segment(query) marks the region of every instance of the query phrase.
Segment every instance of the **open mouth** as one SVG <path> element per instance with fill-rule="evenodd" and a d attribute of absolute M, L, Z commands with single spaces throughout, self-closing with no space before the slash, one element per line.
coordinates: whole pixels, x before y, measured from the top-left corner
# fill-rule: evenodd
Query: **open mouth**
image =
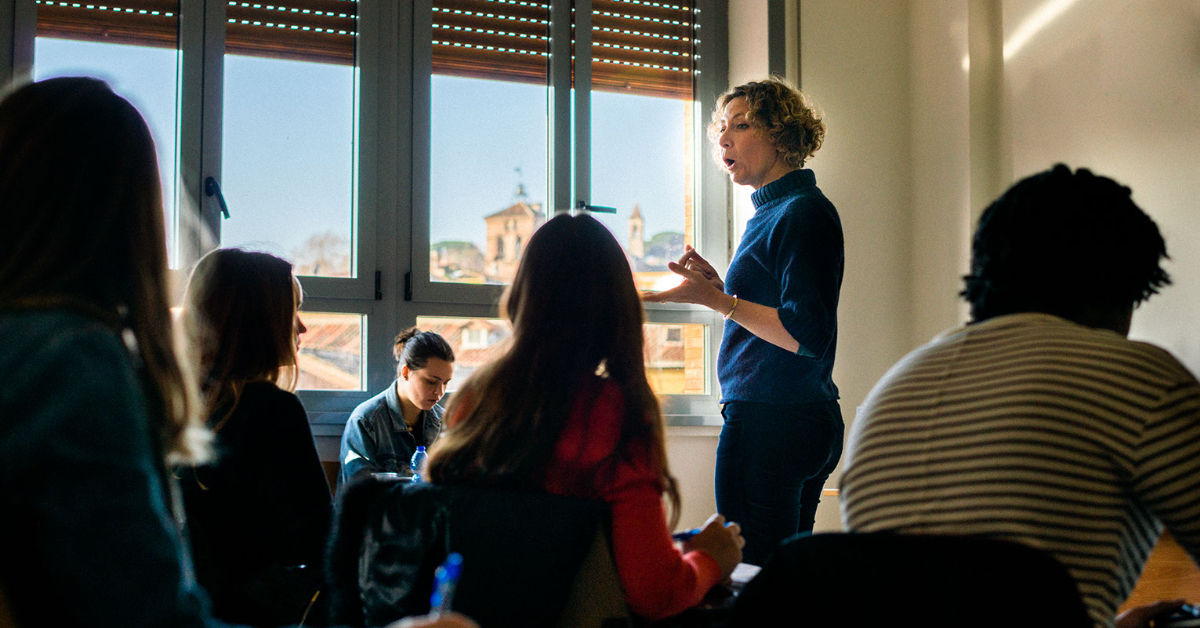
<path fill-rule="evenodd" d="M 735 160 L 727 158 L 726 158 L 724 159 L 723 159 L 726 169 L 731 169 L 735 163 Z"/>

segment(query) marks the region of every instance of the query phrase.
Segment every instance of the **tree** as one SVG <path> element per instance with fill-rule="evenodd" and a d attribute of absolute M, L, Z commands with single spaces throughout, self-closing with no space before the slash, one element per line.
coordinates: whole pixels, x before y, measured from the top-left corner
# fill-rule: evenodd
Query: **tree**
<path fill-rule="evenodd" d="M 351 277 L 351 243 L 344 237 L 336 233 L 328 231 L 310 236 L 293 254 L 296 275 L 313 275 L 337 277 Z"/>

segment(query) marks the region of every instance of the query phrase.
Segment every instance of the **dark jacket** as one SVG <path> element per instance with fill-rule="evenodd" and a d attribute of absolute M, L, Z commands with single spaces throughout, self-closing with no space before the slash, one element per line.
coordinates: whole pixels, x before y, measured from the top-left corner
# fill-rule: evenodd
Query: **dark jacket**
<path fill-rule="evenodd" d="M 31 311 L 0 313 L 0 378 L 0 496 L 0 577 L 12 613 L 19 626 L 54 626 L 200 628 L 221 625 L 209 616 L 206 594 L 196 585 L 185 547 L 170 510 L 158 439 L 152 427 L 142 382 L 126 347 L 112 329 L 89 317 L 64 311 Z"/>
<path fill-rule="evenodd" d="M 412 430 L 405 424 L 394 381 L 387 389 L 356 407 L 347 422 L 341 443 L 340 454 L 339 491 L 353 479 L 375 472 L 389 472 L 410 473 L 409 463 L 418 445 L 430 446 L 441 432 L 443 408 L 436 404 L 431 410 L 422 412 Z"/>
<path fill-rule="evenodd" d="M 234 409 L 221 408 L 213 413 L 210 424 L 230 415 L 215 437 L 217 459 L 212 465 L 180 471 L 197 578 L 213 598 L 213 613 L 222 619 L 260 626 L 273 626 L 298 622 L 318 585 L 331 511 L 330 492 L 304 409 L 296 396 L 269 382 L 255 382 L 246 384 Z"/>

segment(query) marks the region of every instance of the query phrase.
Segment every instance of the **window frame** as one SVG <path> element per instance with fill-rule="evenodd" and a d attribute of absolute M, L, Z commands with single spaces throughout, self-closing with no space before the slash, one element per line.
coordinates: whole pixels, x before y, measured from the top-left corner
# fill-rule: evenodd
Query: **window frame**
<path fill-rule="evenodd" d="M 496 318 L 501 287 L 439 284 L 429 281 L 430 95 L 432 68 L 432 0 L 397 3 L 360 0 L 357 5 L 355 128 L 356 276 L 351 278 L 302 277 L 306 311 L 354 313 L 364 316 L 363 391 L 298 391 L 317 436 L 340 436 L 349 411 L 393 382 L 395 370 L 391 349 L 393 336 L 423 316 Z M 188 266 L 219 244 L 222 218 L 216 198 L 204 195 L 204 181 L 210 176 L 221 182 L 226 0 L 179 0 L 179 141 L 177 194 L 179 211 L 198 211 L 198 223 L 207 226 L 216 239 L 202 238 L 202 230 L 178 229 L 177 246 L 180 269 L 172 270 L 173 285 L 183 287 Z M 732 254 L 731 191 L 723 172 L 708 156 L 711 147 L 704 132 L 709 110 L 725 86 L 728 72 L 727 0 L 696 0 L 704 30 L 695 48 L 702 68 L 695 78 L 695 168 L 696 245 L 716 268 L 725 269 Z M 590 199 L 590 63 L 580 63 L 575 73 L 576 97 L 571 99 L 571 20 L 553 17 L 548 100 L 549 153 L 546 212 L 570 211 L 579 199 L 604 204 L 602 199 Z M 715 361 L 722 328 L 721 316 L 703 307 L 678 304 L 646 304 L 648 323 L 705 325 L 706 394 L 661 396 L 669 425 L 720 425 Z M 27 81 L 33 74 L 37 6 L 35 0 L 0 0 L 0 77 Z M 575 49 L 580 58 L 591 58 L 590 0 L 578 0 Z M 553 16 L 572 15 L 572 0 L 548 0 Z"/>
<path fill-rule="evenodd" d="M 591 199 L 591 0 L 547 0 L 551 8 L 548 122 L 547 217 L 573 209 L 579 201 L 604 205 L 604 199 Z M 414 0 L 411 4 L 411 109 L 413 121 L 411 151 L 400 157 L 411 165 L 409 213 L 411 221 L 405 312 L 413 313 L 403 319 L 415 321 L 417 316 L 472 316 L 466 312 L 483 310 L 489 319 L 498 316 L 497 302 L 504 287 L 493 285 L 467 285 L 431 281 L 429 256 L 431 216 L 431 144 L 432 12 L 433 0 Z M 697 0 L 695 7 L 703 17 L 703 32 L 695 49 L 703 67 L 694 78 L 695 153 L 696 245 L 716 268 L 726 268 L 731 255 L 730 191 L 725 175 L 708 156 L 710 147 L 705 131 L 709 109 L 724 89 L 727 75 L 727 15 L 725 3 L 718 0 Z M 719 387 L 716 376 L 716 351 L 723 328 L 723 317 L 708 309 L 690 304 L 645 304 L 647 323 L 701 324 L 705 326 L 706 394 L 661 395 L 664 413 L 670 425 L 719 425 Z M 571 88 L 571 15 L 575 20 L 575 88 Z"/>

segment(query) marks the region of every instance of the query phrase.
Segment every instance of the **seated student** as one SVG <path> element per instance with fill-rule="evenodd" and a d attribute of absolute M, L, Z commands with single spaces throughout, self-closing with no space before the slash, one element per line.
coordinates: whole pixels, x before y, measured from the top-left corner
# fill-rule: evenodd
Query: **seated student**
<path fill-rule="evenodd" d="M 99 79 L 57 78 L 23 86 L 0 102 L 0 243 L 0 363 L 0 449 L 0 581 L 16 624 L 23 626 L 164 627 L 214 626 L 203 591 L 195 583 L 171 507 L 168 464 L 202 459 L 208 450 L 192 387 L 173 344 L 167 292 L 167 263 L 159 173 L 151 134 L 138 112 Z"/>
<path fill-rule="evenodd" d="M 212 597 L 214 614 L 224 620 L 266 626 L 299 622 L 321 582 L 321 564 L 331 511 L 330 492 L 304 409 L 292 391 L 296 384 L 299 337 L 306 330 L 297 313 L 302 294 L 289 262 L 266 253 L 220 248 L 202 258 L 191 275 L 185 298 L 185 319 L 191 341 L 198 352 L 208 426 L 215 432 L 217 460 L 213 464 L 180 472 L 197 577 Z"/>
<path fill-rule="evenodd" d="M 443 410 L 439 403 L 453 375 L 455 358 L 451 346 L 438 334 L 430 331 L 422 332 L 413 327 L 403 332 L 395 338 L 394 355 L 398 361 L 397 378 L 387 389 L 356 407 L 347 422 L 341 443 L 340 456 L 339 490 L 353 479 L 374 472 L 389 472 L 410 473 L 409 464 L 417 446 L 430 446 L 438 436 L 442 427 Z"/>
<path fill-rule="evenodd" d="M 1159 262 L 1167 256 L 1157 225 L 1131 201 L 1130 190 L 1107 178 L 1059 165 L 1018 182 L 984 212 L 974 237 L 971 268 L 963 295 L 971 304 L 972 322 L 932 340 L 897 363 L 870 392 L 850 432 L 841 485 L 843 516 L 848 530 L 989 535 L 1024 542 L 1050 553 L 1073 574 L 1096 627 L 1113 626 L 1117 608 L 1128 596 L 1165 524 L 1194 559 L 1200 559 L 1200 383 L 1163 348 L 1127 339 L 1134 307 L 1170 282 Z M 1177 603 L 1125 615 L 1116 625 L 1142 626 L 1154 611 L 1177 608 Z"/>
<path fill-rule="evenodd" d="M 710 519 L 699 534 L 683 544 L 682 554 L 672 543 L 661 496 L 667 493 L 677 517 L 679 496 L 667 466 L 661 410 L 647 380 L 643 360 L 643 312 L 625 254 L 606 228 L 590 216 L 556 216 L 531 237 L 512 284 L 501 299 L 501 315 L 512 323 L 513 333 L 507 352 L 475 373 L 456 394 L 447 410 L 447 429 L 431 452 L 427 473 L 434 483 L 465 483 L 539 489 L 554 494 L 600 500 L 611 504 L 613 553 L 630 609 L 644 618 L 657 619 L 676 614 L 697 603 L 711 587 L 728 576 L 740 560 L 743 541 L 737 523 L 726 527 L 719 514 Z"/>

